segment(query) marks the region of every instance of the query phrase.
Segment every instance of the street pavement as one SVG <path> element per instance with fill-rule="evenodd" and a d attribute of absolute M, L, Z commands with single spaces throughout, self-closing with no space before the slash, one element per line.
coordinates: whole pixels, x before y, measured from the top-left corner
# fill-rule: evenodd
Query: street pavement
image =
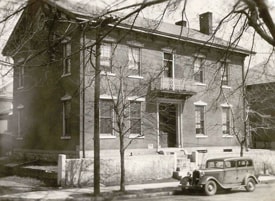
<path fill-rule="evenodd" d="M 0 196 L 0 201 L 10 201 L 8 200 L 16 201 L 21 200 L 19 201 L 25 200 L 29 201 L 46 200 L 52 200 L 50 201 L 56 200 L 60 201 L 65 200 L 93 200 L 92 195 L 93 191 L 93 187 L 85 188 L 64 188 L 41 190 L 29 192 L 24 192 L 8 194 Z M 127 194 L 118 194 L 119 186 L 107 186 L 109 187 L 102 186 L 101 188 L 102 196 L 96 200 L 103 200 L 113 198 L 115 197 L 127 199 L 134 198 L 149 197 L 167 195 L 173 195 L 173 192 L 178 189 L 179 182 L 175 180 L 176 181 L 168 182 L 154 183 L 144 184 L 126 185 Z M 275 183 L 275 176 L 260 176 L 259 179 L 261 183 Z"/>

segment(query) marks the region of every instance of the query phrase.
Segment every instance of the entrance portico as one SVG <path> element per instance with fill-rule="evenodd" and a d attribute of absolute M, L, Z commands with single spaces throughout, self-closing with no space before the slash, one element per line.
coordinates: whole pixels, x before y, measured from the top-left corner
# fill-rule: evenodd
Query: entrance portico
<path fill-rule="evenodd" d="M 183 112 L 183 108 L 184 100 L 172 99 L 159 98 L 157 101 L 157 140 L 158 148 L 171 148 L 182 147 L 182 136 L 183 130 L 182 126 Z"/>

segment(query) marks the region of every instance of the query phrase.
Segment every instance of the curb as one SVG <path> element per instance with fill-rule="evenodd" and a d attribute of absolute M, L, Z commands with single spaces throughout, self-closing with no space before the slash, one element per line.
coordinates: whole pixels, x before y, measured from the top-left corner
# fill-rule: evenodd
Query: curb
<path fill-rule="evenodd" d="M 168 188 L 151 189 L 135 190 L 129 191 L 125 194 L 117 195 L 110 193 L 105 193 L 107 194 L 102 193 L 101 197 L 96 198 L 98 199 L 92 197 L 90 194 L 90 196 L 86 195 L 86 196 L 81 195 L 75 198 L 67 198 L 66 201 L 71 201 L 75 200 L 80 201 L 101 201 L 113 199 L 122 199 L 126 200 L 126 199 L 145 198 L 149 198 L 153 197 L 162 196 L 174 195 L 177 189 L 176 187 L 166 187 Z"/>
<path fill-rule="evenodd" d="M 139 198 L 148 198 L 161 196 L 165 196 L 174 195 L 175 193 L 175 191 L 166 191 L 164 192 L 160 192 L 144 193 L 138 192 L 140 193 L 132 194 L 128 194 L 116 196 L 102 196 L 97 198 L 93 197 L 86 195 L 88 196 L 80 196 L 77 198 L 68 198 L 64 200 L 69 201 L 102 201 L 116 199 L 120 199 L 125 200 Z"/>

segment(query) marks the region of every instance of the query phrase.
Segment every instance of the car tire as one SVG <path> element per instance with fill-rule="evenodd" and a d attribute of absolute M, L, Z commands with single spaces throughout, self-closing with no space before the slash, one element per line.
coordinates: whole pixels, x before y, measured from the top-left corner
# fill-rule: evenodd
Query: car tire
<path fill-rule="evenodd" d="M 204 187 L 205 194 L 209 196 L 214 195 L 216 194 L 217 190 L 217 185 L 215 181 L 211 180 L 207 181 L 207 182 Z"/>
<path fill-rule="evenodd" d="M 245 187 L 246 191 L 251 192 L 253 192 L 255 190 L 256 186 L 256 184 L 253 178 L 248 178 L 247 183 L 246 181 L 246 186 Z"/>

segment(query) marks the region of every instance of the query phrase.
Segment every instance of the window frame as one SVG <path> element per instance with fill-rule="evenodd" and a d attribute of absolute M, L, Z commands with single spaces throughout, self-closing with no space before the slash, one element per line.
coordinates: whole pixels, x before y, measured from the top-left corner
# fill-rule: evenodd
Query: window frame
<path fill-rule="evenodd" d="M 24 79 L 25 69 L 24 65 L 20 65 L 19 67 L 18 65 L 18 89 L 20 89 L 24 88 Z"/>
<path fill-rule="evenodd" d="M 130 100 L 129 103 L 129 133 L 131 138 L 143 137 L 144 136 L 142 130 L 142 102 L 140 101 L 134 100 Z M 139 126 L 140 124 L 139 128 L 140 132 L 138 133 L 133 133 L 131 132 L 132 128 L 132 121 L 130 120 L 139 120 Z M 139 117 L 132 117 L 132 112 L 131 107 L 132 109 L 131 105 L 133 104 L 139 104 Z"/>
<path fill-rule="evenodd" d="M 201 135 L 206 136 L 205 125 L 205 113 L 206 105 L 195 105 L 195 131 L 196 135 Z M 200 129 L 202 131 L 198 133 L 197 130 L 197 129 Z M 199 112 L 199 116 L 197 115 L 198 113 L 196 112 Z M 196 109 L 200 108 L 199 109 L 199 110 Z M 199 128 L 198 127 L 199 125 Z"/>
<path fill-rule="evenodd" d="M 231 136 L 231 112 L 230 114 L 231 110 L 230 112 L 231 107 L 229 106 L 221 106 L 222 114 L 222 132 L 223 136 Z M 224 115 L 225 113 L 225 118 L 226 118 L 224 122 Z M 226 129 L 224 131 L 224 127 L 225 125 Z M 226 111 L 224 114 L 225 109 Z M 224 132 L 227 131 L 227 133 Z"/>
<path fill-rule="evenodd" d="M 61 139 L 70 139 L 72 135 L 72 116 L 72 100 L 71 96 L 67 96 L 67 95 L 61 99 L 62 103 L 62 134 Z M 67 107 L 66 104 L 69 104 L 69 111 L 67 111 Z"/>
<path fill-rule="evenodd" d="M 112 59 L 113 55 L 113 43 L 109 42 L 103 42 L 102 44 L 101 42 L 100 49 L 100 68 L 103 72 L 108 73 L 113 73 L 112 63 L 113 57 Z M 105 49 L 106 47 L 110 48 L 108 49 L 108 58 L 107 56 L 103 57 L 103 56 L 107 51 L 104 51 L 104 47 Z M 106 62 L 107 60 L 108 64 L 109 65 L 105 65 L 101 63 L 103 62 Z"/>
<path fill-rule="evenodd" d="M 220 68 L 221 78 L 221 85 L 224 86 L 229 86 L 229 63 L 226 61 L 222 61 L 220 62 L 221 66 Z"/>
<path fill-rule="evenodd" d="M 174 78 L 174 54 L 171 52 L 165 52 L 167 51 L 163 52 L 163 77 L 168 78 Z M 169 68 L 168 70 L 167 72 L 168 72 L 170 72 L 166 75 L 166 70 L 167 67 L 165 65 L 166 61 L 167 63 L 171 63 L 171 68 L 171 72 L 169 71 L 170 70 Z M 165 54 L 167 54 L 171 55 L 171 59 L 167 59 L 165 58 Z M 169 75 L 171 73 L 171 74 L 169 77 Z"/>
<path fill-rule="evenodd" d="M 23 111 L 24 107 L 23 105 L 19 105 L 17 108 L 17 131 L 16 140 L 22 140 L 23 138 L 23 120 L 22 122 L 23 116 Z"/>
<path fill-rule="evenodd" d="M 200 83 L 205 83 L 205 74 L 204 65 L 203 67 L 204 59 L 206 58 L 202 57 L 195 57 L 193 67 L 193 73 L 194 81 Z M 199 61 L 199 65 L 196 65 L 198 61 Z M 199 79 L 197 79 L 195 78 L 199 77 Z"/>
<path fill-rule="evenodd" d="M 114 131 L 113 126 L 114 128 L 114 118 L 115 116 L 114 111 L 114 107 L 113 100 L 111 99 L 102 99 L 101 97 L 100 101 L 100 105 L 99 118 L 99 130 L 100 138 L 109 137 L 115 137 Z M 111 132 L 109 133 L 105 133 L 101 132 L 101 120 L 102 118 L 107 119 L 108 117 L 111 121 L 111 127 L 112 125 Z M 102 113 L 102 107 L 101 105 L 103 101 L 110 102 L 111 110 L 110 115 L 111 113 L 111 117 L 103 116 Z"/>
<path fill-rule="evenodd" d="M 62 51 L 63 57 L 62 64 L 63 68 L 62 73 L 62 78 L 63 76 L 67 76 L 71 75 L 71 71 L 72 55 L 72 47 L 70 38 L 68 38 L 62 41 Z"/>
<path fill-rule="evenodd" d="M 133 76 L 141 76 L 141 48 L 139 47 L 133 46 L 129 46 L 128 49 L 128 68 L 131 72 L 130 75 Z M 138 62 L 135 61 L 135 54 L 134 50 L 137 50 L 138 56 L 137 54 Z M 136 71 L 138 72 L 136 73 L 131 73 L 135 71 Z M 137 65 L 137 69 L 136 67 Z"/>

